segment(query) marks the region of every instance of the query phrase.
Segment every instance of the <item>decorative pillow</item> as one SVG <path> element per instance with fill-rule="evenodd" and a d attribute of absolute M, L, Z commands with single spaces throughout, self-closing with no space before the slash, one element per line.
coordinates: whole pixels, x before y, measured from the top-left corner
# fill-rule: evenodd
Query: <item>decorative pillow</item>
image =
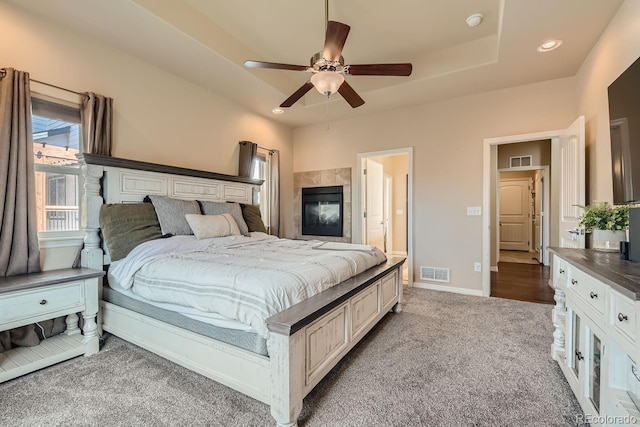
<path fill-rule="evenodd" d="M 247 225 L 243 217 L 241 208 L 239 203 L 231 202 L 221 202 L 199 201 L 204 215 L 221 215 L 227 213 L 232 215 L 235 220 L 242 235 L 249 236 L 249 231 Z"/>
<path fill-rule="evenodd" d="M 185 217 L 197 239 L 202 239 L 218 237 L 222 237 L 241 234 L 235 220 L 231 214 L 213 215 L 201 215 L 187 214 Z"/>
<path fill-rule="evenodd" d="M 116 261 L 123 258 L 135 247 L 141 243 L 151 240 L 160 238 L 162 235 L 161 229 L 153 205 L 149 203 L 135 203 L 133 204 L 106 204 L 101 207 L 99 218 L 100 225 L 103 236 L 112 261 Z"/>
<path fill-rule="evenodd" d="M 241 204 L 241 208 L 243 217 L 248 227 L 248 231 L 256 231 L 260 232 L 267 233 L 267 230 L 261 218 L 261 214 L 260 209 L 258 205 L 249 205 Z"/>
<path fill-rule="evenodd" d="M 200 206 L 196 200 L 188 200 L 176 199 L 165 196 L 149 195 L 156 212 L 161 228 L 163 235 L 191 235 L 193 233 L 186 220 L 184 215 L 191 214 L 201 214 Z"/>

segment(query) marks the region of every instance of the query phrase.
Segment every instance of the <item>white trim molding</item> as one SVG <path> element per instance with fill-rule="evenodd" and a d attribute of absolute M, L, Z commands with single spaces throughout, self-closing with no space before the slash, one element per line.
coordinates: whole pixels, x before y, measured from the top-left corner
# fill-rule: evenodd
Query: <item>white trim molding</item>
<path fill-rule="evenodd" d="M 440 285 L 423 282 L 414 281 L 413 287 L 421 289 L 425 289 L 439 291 L 461 294 L 475 296 L 483 296 L 483 290 L 477 289 L 472 289 L 456 287 Z"/>

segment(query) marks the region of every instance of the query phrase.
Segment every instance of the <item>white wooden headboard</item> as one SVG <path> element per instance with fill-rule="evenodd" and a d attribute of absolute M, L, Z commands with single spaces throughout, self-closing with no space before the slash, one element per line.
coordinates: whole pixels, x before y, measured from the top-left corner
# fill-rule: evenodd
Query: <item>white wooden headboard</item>
<path fill-rule="evenodd" d="M 100 233 L 99 216 L 101 206 L 105 203 L 133 203 L 140 202 L 148 195 L 162 195 L 182 199 L 215 201 L 222 202 L 229 201 L 250 204 L 256 200 L 262 181 L 253 179 L 169 166 L 102 156 L 85 154 L 80 159 L 84 184 L 81 203 L 81 225 L 85 232 L 84 247 L 81 254 L 81 266 L 99 269 L 110 262 L 102 249 Z"/>

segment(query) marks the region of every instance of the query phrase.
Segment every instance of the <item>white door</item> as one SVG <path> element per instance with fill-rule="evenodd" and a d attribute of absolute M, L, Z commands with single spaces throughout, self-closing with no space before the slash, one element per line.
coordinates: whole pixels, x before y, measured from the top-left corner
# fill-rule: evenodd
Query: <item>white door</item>
<path fill-rule="evenodd" d="M 529 251 L 530 233 L 531 228 L 530 207 L 530 193 L 531 179 L 509 179 L 500 181 L 499 199 L 500 203 L 500 250 L 512 250 Z"/>
<path fill-rule="evenodd" d="M 559 203 L 559 247 L 576 248 L 585 248 L 585 236 L 579 229 L 581 210 L 577 205 L 585 205 L 585 126 L 584 115 L 580 117 L 560 135 L 556 151 L 552 156 L 554 175 L 559 181 L 559 195 L 557 199 Z"/>
<path fill-rule="evenodd" d="M 538 262 L 543 263 L 543 255 L 542 251 L 543 243 L 543 231 L 542 216 L 543 208 L 544 188 L 543 183 L 544 171 L 538 170 L 536 173 L 533 186 L 534 190 L 533 229 L 533 238 L 534 258 L 538 260 Z"/>
<path fill-rule="evenodd" d="M 365 181 L 366 189 L 365 193 L 366 201 L 365 221 L 366 225 L 365 230 L 366 234 L 365 239 L 366 244 L 373 245 L 384 251 L 384 226 L 383 181 L 383 165 L 370 159 L 365 159 Z"/>

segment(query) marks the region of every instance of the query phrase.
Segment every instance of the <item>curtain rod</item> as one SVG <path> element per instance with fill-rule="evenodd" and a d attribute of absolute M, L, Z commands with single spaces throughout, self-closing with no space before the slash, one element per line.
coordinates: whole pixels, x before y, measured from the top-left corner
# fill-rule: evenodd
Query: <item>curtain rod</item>
<path fill-rule="evenodd" d="M 34 79 L 30 77 L 29 79 L 31 82 L 35 82 L 41 84 L 61 90 L 76 94 L 80 96 L 89 96 L 85 93 L 82 93 L 69 89 L 59 86 L 41 81 Z M 2 78 L 6 76 L 6 72 L 5 68 L 1 68 L 3 69 L 0 69 L 0 78 Z"/>
<path fill-rule="evenodd" d="M 278 150 L 274 149 L 266 148 L 256 144 L 258 149 L 259 148 L 268 151 L 271 153 L 272 153 Z M 246 143 L 251 141 L 241 141 L 238 143 L 244 145 Z"/>

